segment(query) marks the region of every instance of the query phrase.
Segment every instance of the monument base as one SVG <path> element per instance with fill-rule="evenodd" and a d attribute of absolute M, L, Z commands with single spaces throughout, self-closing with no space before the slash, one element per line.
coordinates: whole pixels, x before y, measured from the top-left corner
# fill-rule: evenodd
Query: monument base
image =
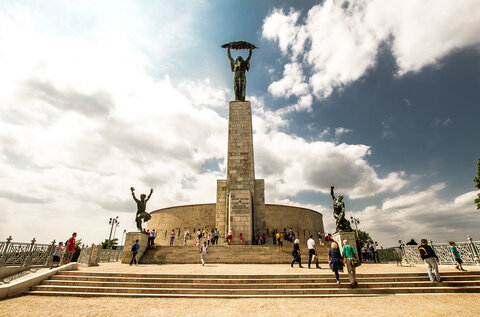
<path fill-rule="evenodd" d="M 344 245 L 343 241 L 346 240 L 348 244 L 354 247 L 358 255 L 359 250 L 357 250 L 357 247 L 356 240 L 354 232 L 348 232 L 338 231 L 332 235 L 333 240 L 338 244 L 339 248 L 341 251 Z"/>
<path fill-rule="evenodd" d="M 137 239 L 139 240 L 138 243 L 140 246 L 136 259 L 138 263 L 146 250 L 148 245 L 148 235 L 142 232 L 127 232 L 126 235 L 123 253 L 122 254 L 122 259 L 121 263 L 130 263 L 132 256 L 131 248 Z"/>

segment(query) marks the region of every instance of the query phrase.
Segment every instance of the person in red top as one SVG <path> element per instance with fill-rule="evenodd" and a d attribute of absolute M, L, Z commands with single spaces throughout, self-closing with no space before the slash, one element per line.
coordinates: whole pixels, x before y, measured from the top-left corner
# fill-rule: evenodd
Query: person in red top
<path fill-rule="evenodd" d="M 65 257 L 63 263 L 66 264 L 70 263 L 71 260 L 75 251 L 75 239 L 78 233 L 74 232 L 71 238 L 67 240 L 67 242 L 65 250 Z"/>

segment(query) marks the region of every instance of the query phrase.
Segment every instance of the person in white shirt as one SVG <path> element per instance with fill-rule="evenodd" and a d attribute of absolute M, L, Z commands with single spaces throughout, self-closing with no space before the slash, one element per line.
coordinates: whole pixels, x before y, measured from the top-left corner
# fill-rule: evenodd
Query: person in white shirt
<path fill-rule="evenodd" d="M 313 239 L 313 235 L 310 235 L 308 241 L 307 239 L 308 254 L 309 252 L 308 266 L 309 270 L 311 268 L 311 264 L 312 258 L 315 254 L 316 257 L 316 251 L 315 242 Z M 318 263 L 318 257 L 316 260 L 316 268 L 320 268 L 319 264 Z"/>
<path fill-rule="evenodd" d="M 201 246 L 200 250 L 202 266 L 204 266 L 206 258 L 206 254 L 208 247 L 206 242 L 205 240 Z"/>

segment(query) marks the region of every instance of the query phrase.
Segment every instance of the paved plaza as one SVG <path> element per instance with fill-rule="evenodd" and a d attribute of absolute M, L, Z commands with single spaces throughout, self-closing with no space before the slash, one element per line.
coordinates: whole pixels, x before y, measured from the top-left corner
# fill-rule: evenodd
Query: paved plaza
<path fill-rule="evenodd" d="M 65 313 L 80 316 L 137 316 L 154 315 L 181 316 L 204 316 L 213 314 L 223 316 L 276 316 L 280 315 L 297 316 L 319 315 L 324 316 L 449 316 L 456 314 L 463 316 L 480 316 L 480 294 L 447 294 L 431 295 L 415 294 L 413 295 L 396 295 L 336 298 L 248 298 L 244 299 L 186 298 L 151 298 L 75 297 L 40 296 L 22 296 L 1 301 L 0 316 L 59 316 Z M 118 263 L 102 263 L 96 267 L 81 266 L 80 271 L 155 273 L 181 273 L 238 274 L 331 273 L 324 263 L 322 270 L 293 268 L 288 265 L 242 265 L 208 264 L 204 267 L 192 264 L 178 265 L 146 265 L 130 266 Z M 424 266 L 406 267 L 398 267 L 394 264 L 364 264 L 358 269 L 358 273 L 375 273 L 390 272 L 394 273 L 425 272 Z M 453 266 L 440 266 L 440 272 L 454 272 Z M 472 271 L 480 271 L 480 267 L 466 267 Z"/>

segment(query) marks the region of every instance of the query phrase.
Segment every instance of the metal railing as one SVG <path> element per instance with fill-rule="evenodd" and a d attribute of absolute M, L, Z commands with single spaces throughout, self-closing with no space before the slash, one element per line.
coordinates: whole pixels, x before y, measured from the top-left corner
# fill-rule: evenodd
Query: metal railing
<path fill-rule="evenodd" d="M 32 239 L 30 243 L 12 242 L 12 238 L 11 236 L 5 241 L 0 241 L 0 267 L 11 266 L 47 266 L 51 265 L 53 255 L 55 248 L 55 240 L 50 244 L 37 244 L 35 238 Z"/>
<path fill-rule="evenodd" d="M 7 241 L 0 241 L 0 267 L 13 266 L 22 266 L 26 267 L 35 266 L 46 267 L 51 266 L 54 252 L 55 250 L 55 240 L 50 244 L 37 244 L 35 238 L 32 239 L 30 243 L 13 242 L 11 236 L 5 240 Z M 88 247 L 82 246 L 79 258 L 77 260 L 78 263 L 89 263 L 91 258 L 93 248 L 98 248 L 98 252 L 96 256 L 96 262 L 116 262 L 121 260 L 123 250 L 104 249 L 100 249 L 99 246 L 92 245 L 92 247 Z M 62 252 L 61 259 L 62 260 L 65 252 Z"/>
<path fill-rule="evenodd" d="M 460 257 L 466 265 L 480 265 L 480 259 L 479 255 L 480 241 L 472 241 L 471 237 L 467 236 L 467 242 L 455 242 L 455 245 L 460 255 Z M 456 263 L 451 251 L 449 243 L 433 243 L 430 239 L 429 244 L 435 252 L 439 259 L 439 264 L 452 264 Z M 423 263 L 418 250 L 418 245 L 404 245 L 403 242 L 401 248 L 402 252 L 402 256 L 405 261 L 410 264 L 421 264 Z"/>
<path fill-rule="evenodd" d="M 99 246 L 92 245 L 92 247 L 82 247 L 79 257 L 77 261 L 79 263 L 85 263 L 89 264 L 91 262 L 93 249 L 98 249 L 98 253 L 97 253 L 95 261 L 96 263 L 101 262 L 117 262 L 121 260 L 122 256 L 123 250 L 104 249 L 100 249 Z"/>

